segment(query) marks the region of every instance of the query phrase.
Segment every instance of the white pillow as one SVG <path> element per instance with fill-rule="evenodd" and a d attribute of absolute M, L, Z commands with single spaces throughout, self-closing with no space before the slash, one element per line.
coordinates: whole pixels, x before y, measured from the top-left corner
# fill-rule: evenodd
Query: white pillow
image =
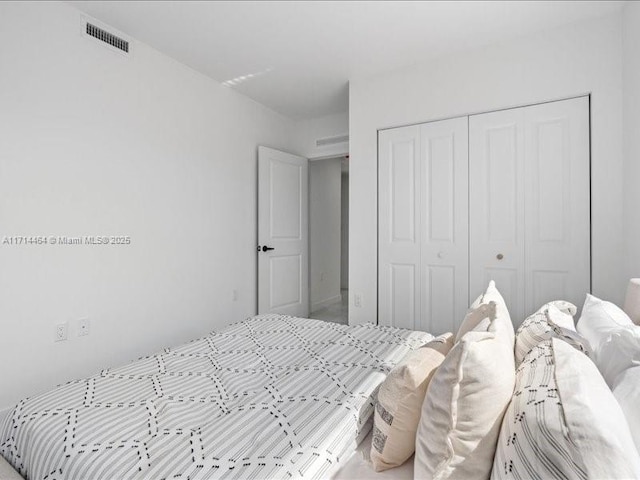
<path fill-rule="evenodd" d="M 616 330 L 608 334 L 607 338 L 601 343 L 595 357 L 596 364 L 609 386 L 613 388 L 617 381 L 618 376 L 623 373 L 626 369 L 640 365 L 640 327 L 634 325 L 630 327 L 620 327 Z"/>
<path fill-rule="evenodd" d="M 609 386 L 613 387 L 618 375 L 628 368 L 640 363 L 640 326 L 636 326 L 621 309 L 612 303 L 587 295 L 581 318 L 578 323 L 578 331 L 589 340 L 594 352 L 594 361 Z"/>
<path fill-rule="evenodd" d="M 421 411 L 427 388 L 433 374 L 453 345 L 453 335 L 448 333 L 438 337 L 420 348 L 410 352 L 401 362 L 393 368 L 379 388 L 374 415 L 374 423 L 370 457 L 375 471 L 378 472 L 402 465 L 414 453 L 416 433 L 420 419 Z"/>
<path fill-rule="evenodd" d="M 480 304 L 475 301 L 472 307 L 466 315 L 456 335 L 455 340 L 457 342 L 468 332 L 476 329 L 483 320 L 488 319 L 495 318 L 496 314 L 496 305 L 494 301 L 489 304 Z"/>
<path fill-rule="evenodd" d="M 515 341 L 515 362 L 517 367 L 533 347 L 552 336 L 553 329 L 552 324 L 564 329 L 575 331 L 573 316 L 576 312 L 576 308 L 573 304 L 563 301 L 553 301 L 544 305 L 537 311 L 528 317 L 524 321 L 517 330 Z"/>
<path fill-rule="evenodd" d="M 640 457 L 636 450 L 623 412 L 591 360 L 562 340 L 554 338 L 538 343 L 525 358 L 517 371 L 515 389 L 512 400 L 502 422 L 491 479 L 537 478 L 542 479 L 597 479 L 640 478 Z"/>
<path fill-rule="evenodd" d="M 634 324 L 625 312 L 612 303 L 587 295 L 581 318 L 578 324 L 578 331 L 589 337 L 594 349 L 594 360 L 600 372 L 611 389 L 623 411 L 632 434 L 636 447 L 640 449 L 640 327 Z"/>
<path fill-rule="evenodd" d="M 625 370 L 619 375 L 613 388 L 613 394 L 621 407 L 624 413 L 638 452 L 640 449 L 640 366 L 636 366 Z"/>
<path fill-rule="evenodd" d="M 414 466 L 414 479 L 472 478 L 477 479 L 489 478 L 495 452 L 495 448 L 502 417 L 512 395 L 515 378 L 513 344 L 508 338 L 510 322 L 500 317 L 493 319 L 485 319 L 458 340 L 434 375 L 427 390 L 416 440 L 416 452 Z"/>
<path fill-rule="evenodd" d="M 611 302 L 604 301 L 594 296 L 587 294 L 580 318 L 577 324 L 577 331 L 587 339 L 597 357 L 600 346 L 608 337 L 611 333 L 617 330 L 621 327 L 634 325 L 628 316 L 621 309 Z"/>
<path fill-rule="evenodd" d="M 494 301 L 496 305 L 496 325 L 500 325 L 499 330 L 505 335 L 513 351 L 515 340 L 515 333 L 512 321 L 505 302 L 498 290 L 493 280 L 491 280 L 482 298 L 482 303 L 487 304 Z"/>

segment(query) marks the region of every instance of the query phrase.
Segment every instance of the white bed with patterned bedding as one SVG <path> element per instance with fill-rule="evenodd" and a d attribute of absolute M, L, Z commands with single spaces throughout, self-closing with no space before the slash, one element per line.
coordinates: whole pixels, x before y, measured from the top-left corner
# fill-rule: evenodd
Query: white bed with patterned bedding
<path fill-rule="evenodd" d="M 123 367 L 105 370 L 93 377 L 65 384 L 50 392 L 19 402 L 0 426 L 0 453 L 27 479 L 96 479 L 328 478 L 341 469 L 370 429 L 374 394 L 390 369 L 408 352 L 434 338 L 426 333 L 370 325 L 348 326 L 314 320 L 266 314 L 252 318 L 179 347 L 167 349 Z"/>

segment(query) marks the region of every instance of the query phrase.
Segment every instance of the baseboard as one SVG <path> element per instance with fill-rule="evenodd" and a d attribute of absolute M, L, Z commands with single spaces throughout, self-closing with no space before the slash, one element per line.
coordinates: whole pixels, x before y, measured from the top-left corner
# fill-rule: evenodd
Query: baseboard
<path fill-rule="evenodd" d="M 338 295 L 319 301 L 311 304 L 311 312 L 314 312 L 320 309 L 342 301 L 342 296 L 343 295 L 339 294 Z"/>

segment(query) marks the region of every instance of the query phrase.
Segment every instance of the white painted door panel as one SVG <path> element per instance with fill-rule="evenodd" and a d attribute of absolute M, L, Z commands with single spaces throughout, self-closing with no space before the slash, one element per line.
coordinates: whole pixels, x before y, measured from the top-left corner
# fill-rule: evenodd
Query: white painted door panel
<path fill-rule="evenodd" d="M 260 146 L 258 153 L 258 313 L 276 313 L 307 317 L 309 312 L 308 264 L 308 159 Z M 267 247 L 273 249 L 264 251 L 262 247 Z"/>
<path fill-rule="evenodd" d="M 420 218 L 418 213 L 420 208 L 420 193 L 419 130 L 417 126 L 381 131 L 379 135 L 379 285 L 378 303 L 380 324 L 412 329 L 420 329 L 421 317 L 420 290 Z"/>
<path fill-rule="evenodd" d="M 436 334 L 454 330 L 462 320 L 468 305 L 468 273 L 467 119 L 463 118 L 381 131 L 379 137 L 379 324 L 427 331 Z"/>
<path fill-rule="evenodd" d="M 524 115 L 522 109 L 513 109 L 469 117 L 469 265 L 470 300 L 484 292 L 489 281 L 493 279 L 502 295 L 513 318 L 521 318 L 524 312 L 525 283 L 524 260 L 524 210 L 524 133 L 522 128 Z"/>
<path fill-rule="evenodd" d="M 421 304 L 423 329 L 437 335 L 446 332 L 455 332 L 462 321 L 468 306 L 468 117 L 420 125 L 420 163 L 422 168 L 421 193 L 421 267 L 422 281 Z"/>
<path fill-rule="evenodd" d="M 542 304 L 559 298 L 568 300 L 579 306 L 583 303 L 585 293 L 590 291 L 590 267 L 589 106 L 587 97 L 538 105 L 526 108 L 524 121 L 525 141 L 525 176 L 528 180 L 525 195 L 527 210 L 525 259 L 527 292 L 525 313 L 533 312 Z"/>

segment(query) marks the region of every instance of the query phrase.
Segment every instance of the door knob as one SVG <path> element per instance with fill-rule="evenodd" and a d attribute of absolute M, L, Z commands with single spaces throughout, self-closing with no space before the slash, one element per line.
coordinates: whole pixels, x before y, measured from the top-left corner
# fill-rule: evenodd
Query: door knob
<path fill-rule="evenodd" d="M 445 255 L 444 252 L 438 252 L 437 257 L 441 259 L 444 258 Z"/>
<path fill-rule="evenodd" d="M 263 252 L 267 252 L 268 251 L 273 250 L 276 248 L 264 246 L 263 245 L 262 250 Z"/>
<path fill-rule="evenodd" d="M 496 255 L 496 257 L 498 260 L 502 260 L 504 257 L 505 256 L 501 253 L 500 253 Z"/>

